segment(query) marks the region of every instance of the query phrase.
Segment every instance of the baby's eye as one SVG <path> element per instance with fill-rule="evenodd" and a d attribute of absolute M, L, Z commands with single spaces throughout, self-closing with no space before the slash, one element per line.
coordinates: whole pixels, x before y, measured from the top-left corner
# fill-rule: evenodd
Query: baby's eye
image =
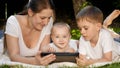
<path fill-rule="evenodd" d="M 59 38 L 59 36 L 54 36 L 57 38 Z"/>
<path fill-rule="evenodd" d="M 63 36 L 63 38 L 66 38 L 68 36 Z"/>
<path fill-rule="evenodd" d="M 88 28 L 83 28 L 86 30 L 88 30 Z"/>

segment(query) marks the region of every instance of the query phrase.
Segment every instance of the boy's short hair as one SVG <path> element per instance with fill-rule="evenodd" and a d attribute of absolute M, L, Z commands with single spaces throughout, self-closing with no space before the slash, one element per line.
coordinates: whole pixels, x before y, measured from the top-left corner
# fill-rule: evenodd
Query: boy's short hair
<path fill-rule="evenodd" d="M 103 15 L 102 11 L 98 8 L 94 6 L 88 6 L 84 7 L 81 11 L 79 11 L 76 17 L 77 22 L 78 21 L 82 21 L 86 20 L 91 22 L 94 23 L 101 23 L 102 25 L 103 19 Z"/>

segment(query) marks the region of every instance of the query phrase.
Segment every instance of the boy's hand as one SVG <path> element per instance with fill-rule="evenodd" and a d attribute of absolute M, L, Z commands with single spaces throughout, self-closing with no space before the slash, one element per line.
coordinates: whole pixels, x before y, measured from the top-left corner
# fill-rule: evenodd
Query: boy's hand
<path fill-rule="evenodd" d="M 89 60 L 86 58 L 82 56 L 78 57 L 80 58 L 76 58 L 77 62 L 77 65 L 80 66 L 85 67 L 83 66 L 88 66 L 89 64 Z"/>

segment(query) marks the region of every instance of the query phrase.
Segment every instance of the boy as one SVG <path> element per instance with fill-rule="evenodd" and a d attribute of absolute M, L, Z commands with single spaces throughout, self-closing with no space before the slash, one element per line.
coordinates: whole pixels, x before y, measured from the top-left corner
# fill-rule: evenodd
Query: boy
<path fill-rule="evenodd" d="M 79 54 L 80 52 L 79 58 L 76 58 L 77 62 L 78 65 L 82 66 L 86 66 L 94 63 L 101 62 L 109 62 L 113 60 L 117 54 L 113 52 L 116 52 L 112 50 L 114 49 L 113 48 L 117 49 L 116 48 L 114 45 L 113 39 L 110 33 L 108 33 L 110 32 L 102 28 L 103 17 L 103 13 L 102 12 L 99 8 L 92 6 L 87 6 L 84 8 L 79 12 L 78 13 L 76 17 L 77 21 L 77 24 L 80 31 L 82 35 L 80 38 L 79 43 L 80 43 L 79 46 Z"/>
<path fill-rule="evenodd" d="M 44 52 L 71 52 L 72 53 L 77 51 L 77 41 L 75 40 L 69 40 L 71 39 L 70 28 L 70 27 L 67 23 L 63 22 L 58 22 L 54 24 L 51 31 L 51 38 L 53 42 L 54 43 L 50 43 L 47 47 L 44 47 Z"/>

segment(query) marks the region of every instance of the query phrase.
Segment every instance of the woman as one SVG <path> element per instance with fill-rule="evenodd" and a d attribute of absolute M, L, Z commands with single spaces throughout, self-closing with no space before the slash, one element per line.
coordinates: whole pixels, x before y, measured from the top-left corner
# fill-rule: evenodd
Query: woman
<path fill-rule="evenodd" d="M 27 8 L 21 13 L 20 13 L 17 15 L 13 15 L 8 18 L 6 26 L 5 34 L 8 53 L 9 56 L 12 61 L 20 62 L 29 64 L 40 65 L 48 65 L 48 64 L 56 59 L 55 55 L 51 54 L 44 57 L 41 57 L 41 51 L 42 47 L 50 43 L 50 32 L 53 22 L 53 17 L 52 19 L 53 13 L 53 9 L 51 5 L 51 1 L 50 3 L 49 0 L 30 0 L 28 4 L 27 3 Z"/>

